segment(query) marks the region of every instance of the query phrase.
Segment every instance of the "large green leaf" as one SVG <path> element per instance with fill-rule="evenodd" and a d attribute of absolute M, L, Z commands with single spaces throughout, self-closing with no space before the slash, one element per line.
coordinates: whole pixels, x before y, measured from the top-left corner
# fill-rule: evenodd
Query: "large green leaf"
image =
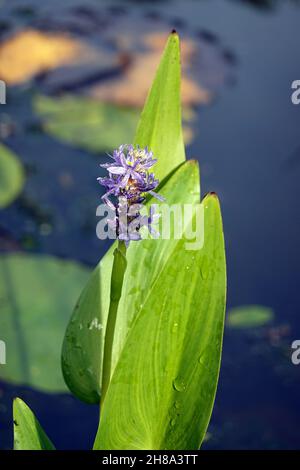
<path fill-rule="evenodd" d="M 135 143 L 151 148 L 158 160 L 154 173 L 164 182 L 161 191 L 169 204 L 183 201 L 187 203 L 199 200 L 198 169 L 194 162 L 188 163 L 177 171 L 168 182 L 170 175 L 185 159 L 185 155 L 181 127 L 180 90 L 180 63 L 179 40 L 177 34 L 172 34 L 169 39 L 143 112 L 136 135 Z M 82 400 L 96 404 L 100 398 L 101 367 L 104 335 L 109 304 L 110 281 L 113 258 L 113 247 L 106 254 L 94 271 L 77 304 L 66 333 L 62 357 L 62 365 L 65 379 L 72 392 Z M 166 241 L 156 241 L 146 240 L 137 244 L 132 243 L 128 252 L 128 265 L 120 308 L 122 314 L 118 315 L 117 332 L 114 348 L 114 365 L 117 360 L 119 351 L 127 334 L 127 330 L 134 315 L 134 310 L 130 308 L 123 309 L 124 304 L 133 306 L 142 303 L 146 284 L 153 281 L 164 262 L 164 257 L 169 256 L 172 250 L 172 243 Z M 137 287 L 132 286 L 131 265 L 140 264 L 139 278 L 134 280 Z M 81 347 L 74 348 L 74 342 Z"/>
<path fill-rule="evenodd" d="M 23 169 L 16 155 L 6 147 L 0 143 L 0 208 L 6 207 L 8 205 L 17 197 L 21 190 L 23 186 L 24 182 L 24 174 Z"/>
<path fill-rule="evenodd" d="M 49 256 L 36 256 L 21 254 L 8 255 L 0 256 L 0 328 L 1 340 L 5 340 L 7 353 L 7 365 L 0 367 L 0 378 L 10 382 L 29 385 L 45 391 L 57 392 L 66 390 L 60 367 L 60 352 L 64 334 L 71 313 L 76 300 L 77 293 L 82 289 L 89 276 L 89 270 L 74 262 L 63 261 Z"/>
<path fill-rule="evenodd" d="M 65 338 L 62 357 L 63 369 L 66 382 L 73 393 L 84 401 L 98 403 L 100 395 L 101 371 L 104 336 L 109 305 L 110 281 L 112 266 L 112 250 L 109 250 L 93 273 L 78 302 L 73 314 L 72 319 L 68 326 Z M 145 300 L 149 288 L 155 281 L 173 253 L 178 240 L 149 239 L 138 242 L 132 242 L 127 251 L 127 266 L 117 320 L 113 354 L 113 368 L 117 361 L 129 328 L 135 316 L 137 310 Z M 181 204 L 184 194 L 186 204 L 200 201 L 198 164 L 194 161 L 190 161 L 182 165 L 162 187 L 159 193 L 165 198 L 169 205 Z M 175 230 L 172 226 L 171 239 Z M 73 346 L 77 343 L 77 348 Z"/>
<path fill-rule="evenodd" d="M 14 426 L 14 450 L 55 450 L 54 446 L 45 433 L 39 423 L 30 409 L 21 399 L 18 398 L 14 400 L 13 408 Z"/>
<path fill-rule="evenodd" d="M 119 107 L 112 105 L 95 101 L 89 98 L 68 95 L 66 96 L 55 98 L 37 95 L 33 103 L 34 108 L 38 115 L 42 118 L 43 128 L 47 133 L 61 141 L 93 152 L 110 151 L 114 148 L 120 145 L 120 142 L 129 142 L 133 139 L 134 133 L 138 120 L 139 112 L 134 109 Z"/>
<path fill-rule="evenodd" d="M 213 405 L 219 372 L 224 321 L 226 283 L 224 245 L 221 218 L 218 201 L 215 195 L 209 195 L 203 200 L 204 212 L 204 243 L 202 249 L 190 251 L 185 248 L 185 240 L 178 240 L 171 256 L 166 260 L 154 282 L 149 284 L 144 301 L 138 310 L 124 345 L 107 391 L 102 409 L 99 428 L 95 443 L 95 449 L 198 449 L 206 432 Z M 122 310 L 118 313 L 122 316 Z"/>
<path fill-rule="evenodd" d="M 162 179 L 178 165 L 185 160 L 185 153 L 182 133 L 180 91 L 180 59 L 179 38 L 176 33 L 172 33 L 169 38 L 151 89 L 141 116 L 135 139 L 135 144 L 139 144 L 142 148 L 148 146 L 153 152 L 158 161 L 155 170 L 156 177 Z"/>

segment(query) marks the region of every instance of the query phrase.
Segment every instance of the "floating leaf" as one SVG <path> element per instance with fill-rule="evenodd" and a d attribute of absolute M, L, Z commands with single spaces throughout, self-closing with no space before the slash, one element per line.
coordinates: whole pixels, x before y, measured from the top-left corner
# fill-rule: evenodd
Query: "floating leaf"
<path fill-rule="evenodd" d="M 240 328 L 238 329 L 253 328 L 263 326 L 273 321 L 274 317 L 274 313 L 272 309 L 263 306 L 255 305 L 248 305 L 234 308 L 229 311 L 227 315 L 227 325 L 232 328 Z"/>
<path fill-rule="evenodd" d="M 29 407 L 19 398 L 14 400 L 13 408 L 14 426 L 14 450 L 55 450 L 53 445 L 45 433 Z"/>
<path fill-rule="evenodd" d="M 58 98 L 54 98 L 38 95 L 35 99 L 33 104 L 36 112 L 42 118 L 44 130 L 52 136 L 63 142 L 94 152 L 110 151 L 122 142 L 128 142 L 132 141 L 139 114 L 136 110 L 118 107 L 112 105 L 96 102 L 94 100 L 82 97 L 72 96 L 66 96 Z"/>
<path fill-rule="evenodd" d="M 19 384 L 26 384 L 42 390 L 53 392 L 66 391 L 60 367 L 60 351 L 64 333 L 78 292 L 82 289 L 88 277 L 89 271 L 75 262 L 64 261 L 48 256 L 34 256 L 22 254 L 9 254 L 0 256 L 0 296 L 1 304 L 0 325 L 1 339 L 5 341 L 7 352 L 7 364 L 0 368 L 0 379 Z"/>
<path fill-rule="evenodd" d="M 78 61 L 78 57 L 85 57 L 94 54 L 91 48 L 77 40 L 60 33 L 44 33 L 40 31 L 32 29 L 28 29 L 19 32 L 5 41 L 0 46 L 0 77 L 7 83 L 12 85 L 19 84 L 32 78 L 37 74 L 48 71 L 62 65 Z"/>
<path fill-rule="evenodd" d="M 160 158 L 159 171 L 154 173 L 162 180 L 166 178 L 162 187 L 162 192 L 166 197 L 169 204 L 182 201 L 183 193 L 185 196 L 185 203 L 199 201 L 198 169 L 193 162 L 188 163 L 177 171 L 171 181 L 167 182 L 168 174 L 185 160 L 185 155 L 181 129 L 180 90 L 180 64 L 179 41 L 177 34 L 171 34 L 143 112 L 136 136 L 136 142 L 152 149 L 156 157 Z M 114 246 L 106 254 L 94 271 L 78 302 L 67 330 L 65 338 L 62 359 L 63 370 L 65 379 L 72 392 L 79 398 L 85 401 L 93 403 L 99 402 L 101 385 L 103 343 L 109 302 L 110 282 Z M 148 264 L 148 274 L 142 273 L 139 279 L 134 279 L 136 283 L 154 280 L 170 242 L 166 240 L 160 241 L 145 240 L 137 245 L 131 244 L 128 256 L 132 253 L 131 260 L 139 260 L 140 266 Z M 133 314 L 128 312 L 131 316 L 117 315 L 124 321 L 125 327 L 117 325 L 119 337 L 114 346 L 114 363 L 116 363 L 120 346 L 126 337 L 127 327 Z M 142 291 L 132 292 L 132 286 L 130 284 L 131 305 L 141 300 Z M 75 350 L 71 340 L 75 336 L 82 348 Z M 129 261 L 126 276 L 129 275 L 131 262 Z M 128 292 L 124 290 L 124 299 Z M 83 373 L 87 370 L 88 374 Z"/>
<path fill-rule="evenodd" d="M 100 423 L 94 449 L 198 449 L 204 437 L 210 417 L 214 400 L 219 372 L 224 321 L 225 301 L 225 260 L 221 218 L 218 201 L 215 195 L 209 195 L 203 200 L 204 214 L 204 245 L 200 250 L 187 250 L 185 246 L 186 240 L 180 239 L 164 259 L 156 275 L 146 288 L 142 304 L 135 308 L 135 316 L 125 340 L 102 406 Z M 147 272 L 147 268 L 133 273 L 136 287 L 140 285 L 140 275 Z M 118 311 L 121 318 L 126 311 L 124 307 Z"/>
<path fill-rule="evenodd" d="M 6 207 L 8 205 L 16 198 L 22 189 L 24 182 L 24 174 L 23 169 L 21 165 L 17 156 L 4 145 L 0 144 L 0 208 Z"/>

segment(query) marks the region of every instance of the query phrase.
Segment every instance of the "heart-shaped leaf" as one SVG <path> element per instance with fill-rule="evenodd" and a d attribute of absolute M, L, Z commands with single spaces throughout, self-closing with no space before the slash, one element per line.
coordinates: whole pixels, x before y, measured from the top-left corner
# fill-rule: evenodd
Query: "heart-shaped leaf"
<path fill-rule="evenodd" d="M 24 174 L 22 166 L 19 161 L 16 155 L 4 145 L 0 144 L 0 208 L 6 207 L 17 197 L 21 190 L 23 186 L 24 182 Z"/>
<path fill-rule="evenodd" d="M 9 254 L 0 256 L 0 326 L 1 340 L 5 341 L 6 347 L 7 364 L 0 367 L 0 378 L 9 382 L 29 385 L 41 390 L 53 392 L 67 391 L 60 368 L 60 352 L 64 334 L 77 294 L 83 287 L 89 276 L 89 270 L 74 262 L 65 261 L 47 256 L 37 256 L 21 254 Z"/>
<path fill-rule="evenodd" d="M 156 176 L 163 180 L 161 190 L 168 203 L 195 202 L 199 200 L 198 169 L 194 162 L 189 163 L 178 170 L 168 182 L 171 173 L 185 161 L 185 154 L 181 126 L 180 89 L 180 62 L 179 39 L 177 34 L 171 34 L 166 47 L 140 121 L 135 140 L 136 144 L 149 147 L 158 159 L 155 171 Z M 106 322 L 109 305 L 110 280 L 113 260 L 113 247 L 105 255 L 94 271 L 76 306 L 66 333 L 62 356 L 62 366 L 65 379 L 70 389 L 78 398 L 91 403 L 97 403 L 100 399 L 102 356 Z M 128 265 L 125 282 L 128 287 L 122 291 L 124 299 L 130 297 L 130 305 L 141 303 L 143 288 L 134 292 L 134 288 L 130 283 L 131 264 L 139 262 L 144 271 L 140 270 L 139 277 L 135 282 L 142 285 L 154 280 L 166 254 L 172 252 L 172 244 L 166 240 L 158 241 L 146 240 L 136 246 L 132 243 L 128 252 Z M 120 316 L 124 325 L 117 325 L 118 337 L 115 341 L 113 360 L 115 364 L 133 314 L 132 310 L 128 309 Z M 74 343 L 82 347 L 74 348 Z M 122 298 L 120 303 L 124 305 Z"/>
<path fill-rule="evenodd" d="M 226 283 L 224 245 L 221 216 L 218 201 L 215 195 L 208 195 L 202 202 L 204 214 L 204 244 L 201 249 L 187 250 L 183 239 L 177 240 L 169 258 L 164 254 L 165 263 L 161 267 L 158 274 L 148 286 L 144 301 L 137 310 L 117 363 L 102 406 L 100 423 L 94 449 L 198 449 L 206 432 L 212 409 L 218 380 L 224 322 Z M 139 285 L 135 276 L 131 285 Z M 122 318 L 123 309 L 118 312 Z"/>
<path fill-rule="evenodd" d="M 13 408 L 14 426 L 14 450 L 55 450 L 54 446 L 45 433 L 29 407 L 19 398 L 14 400 Z"/>

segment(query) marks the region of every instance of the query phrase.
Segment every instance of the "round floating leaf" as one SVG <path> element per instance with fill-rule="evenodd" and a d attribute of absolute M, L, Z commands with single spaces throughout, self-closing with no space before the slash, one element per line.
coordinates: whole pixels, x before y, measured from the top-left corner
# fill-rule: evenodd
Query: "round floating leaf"
<path fill-rule="evenodd" d="M 81 56 L 90 54 L 90 49 L 81 42 L 68 37 L 64 34 L 51 34 L 32 29 L 23 30 L 23 29 L 0 44 L 0 54 L 1 58 L 0 67 L 0 75 L 3 80 L 10 85 L 17 85 L 29 80 L 38 74 L 75 61 Z"/>
<path fill-rule="evenodd" d="M 131 142 L 133 138 L 139 115 L 139 111 L 131 109 L 98 102 L 84 97 L 72 96 L 66 96 L 58 98 L 54 98 L 38 95 L 34 101 L 34 108 L 37 114 L 42 118 L 43 124 L 43 128 L 47 133 L 61 141 L 89 151 L 96 152 L 110 151 L 124 142 Z"/>
<path fill-rule="evenodd" d="M 1 338 L 6 344 L 6 365 L 0 366 L 0 378 L 18 384 L 26 384 L 45 391 L 58 392 L 66 390 L 60 367 L 60 354 L 64 333 L 78 293 L 84 285 L 89 275 L 89 270 L 75 262 L 64 261 L 48 256 L 36 256 L 21 254 L 0 256 L 0 332 Z"/>
<path fill-rule="evenodd" d="M 0 208 L 6 207 L 8 205 L 17 197 L 21 190 L 23 186 L 24 182 L 24 174 L 23 169 L 16 155 L 6 147 L 0 143 Z"/>
<path fill-rule="evenodd" d="M 237 328 L 242 329 L 247 328 L 251 328 L 263 326 L 271 322 L 274 318 L 274 313 L 272 309 L 263 306 L 255 305 L 251 305 L 247 306 L 243 306 L 234 308 L 229 311 L 227 317 L 227 325 L 232 328 Z"/>

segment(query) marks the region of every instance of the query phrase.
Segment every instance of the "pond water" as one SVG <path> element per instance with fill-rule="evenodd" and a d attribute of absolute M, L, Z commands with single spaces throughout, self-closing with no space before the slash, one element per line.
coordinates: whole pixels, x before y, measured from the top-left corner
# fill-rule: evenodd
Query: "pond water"
<path fill-rule="evenodd" d="M 216 191 L 221 199 L 227 254 L 228 278 L 228 307 L 255 304 L 271 307 L 276 315 L 272 326 L 243 330 L 226 329 L 220 381 L 209 433 L 203 447 L 209 449 L 300 448 L 299 419 L 300 367 L 293 366 L 290 359 L 292 340 L 300 338 L 300 303 L 298 294 L 300 281 L 300 213 L 298 205 L 300 198 L 300 107 L 291 104 L 291 83 L 299 77 L 298 45 L 300 40 L 300 9 L 295 2 L 248 2 L 224 0 L 172 0 L 161 2 L 102 2 L 101 8 L 109 4 L 109 19 L 105 27 L 109 37 L 117 17 L 122 17 L 127 26 L 139 22 L 156 32 L 158 22 L 165 32 L 175 26 L 180 34 L 196 38 L 213 51 L 207 62 L 221 79 L 214 81 L 208 73 L 201 84 L 214 92 L 214 98 L 208 105 L 197 106 L 191 127 L 195 138 L 187 148 L 188 156 L 200 160 L 202 193 Z M 93 267 L 108 247 L 106 243 L 99 243 L 95 236 L 95 207 L 100 194 L 95 181 L 99 173 L 100 155 L 96 156 L 86 150 L 72 147 L 42 132 L 32 108 L 32 98 L 45 82 L 9 89 L 7 107 L 1 116 L 6 135 L 1 139 L 21 157 L 26 169 L 27 179 L 24 191 L 16 201 L 0 213 L 0 235 L 1 251 L 22 251 L 47 254 L 79 261 Z M 97 427 L 98 409 L 81 403 L 67 394 L 48 394 L 0 382 L 0 448 L 10 448 L 12 444 L 11 402 L 15 395 L 21 396 L 34 410 L 50 437 L 60 449 L 85 449 L 91 447 Z M 37 2 L 3 2 L 1 21 L 3 32 L 21 25 L 41 24 L 47 8 L 52 11 L 52 18 L 59 16 L 56 8 L 67 9 L 82 6 L 83 2 L 70 0 L 60 7 L 60 2 L 51 2 L 51 8 L 42 6 Z M 83 36 L 86 26 L 73 19 L 72 28 Z M 222 53 L 226 60 L 222 62 L 216 60 Z M 93 6 L 97 3 L 90 1 L 83 4 Z"/>

